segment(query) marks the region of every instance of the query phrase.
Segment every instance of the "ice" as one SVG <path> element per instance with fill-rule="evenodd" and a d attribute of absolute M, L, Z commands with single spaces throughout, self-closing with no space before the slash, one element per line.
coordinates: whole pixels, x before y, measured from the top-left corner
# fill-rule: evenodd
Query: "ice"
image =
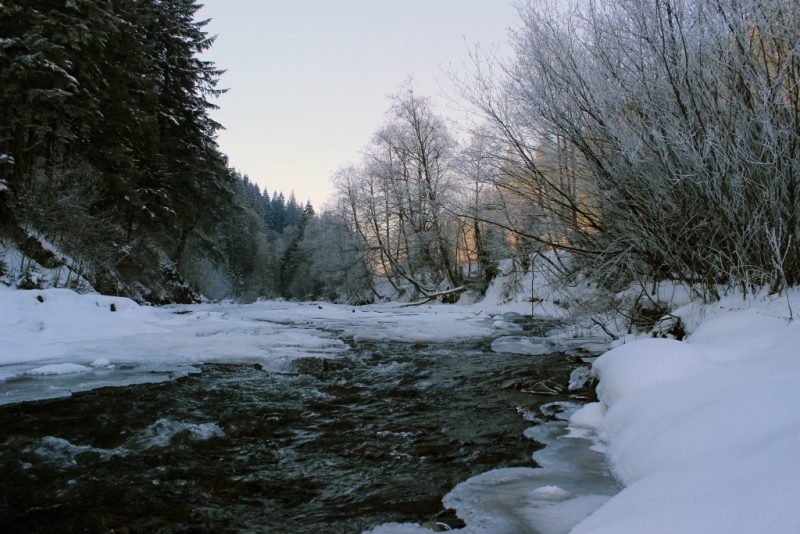
<path fill-rule="evenodd" d="M 64 396 L 96 387 L 168 380 L 193 372 L 203 363 L 251 363 L 273 372 L 289 373 L 298 372 L 298 360 L 335 358 L 350 349 L 344 340 L 422 342 L 479 339 L 497 335 L 492 319 L 474 306 L 432 305 L 408 307 L 392 303 L 361 307 L 282 302 L 258 302 L 247 306 L 230 303 L 182 306 L 144 307 L 124 298 L 80 294 L 64 289 L 25 291 L 0 287 L 0 368 L 5 379 L 0 387 L 0 404 Z M 30 375 L 30 371 L 40 367 L 63 364 L 91 368 L 93 372 L 84 372 L 71 375 Z M 519 326 L 504 320 L 501 331 L 515 331 Z M 495 321 L 502 319 L 499 307 Z"/>
<path fill-rule="evenodd" d="M 589 337 L 568 337 L 560 334 L 544 337 L 532 336 L 504 336 L 496 338 L 492 343 L 492 351 L 500 353 L 508 353 L 535 356 L 560 352 L 580 351 L 584 354 L 593 352 L 597 353 L 607 349 L 609 344 L 609 340 Z"/>
<path fill-rule="evenodd" d="M 580 405 L 576 403 L 565 401 L 557 401 L 555 402 L 547 403 L 541 406 L 540 410 L 544 416 L 558 419 L 566 421 L 569 420 L 571 415 L 580 408 Z"/>
<path fill-rule="evenodd" d="M 558 345 L 553 345 L 547 344 L 539 338 L 533 339 L 529 337 L 515 336 L 505 336 L 495 339 L 492 343 L 491 347 L 494 352 L 518 354 L 533 356 L 548 354 L 555 352 L 563 351 L 565 347 Z"/>
<path fill-rule="evenodd" d="M 197 367 L 180 363 L 169 365 L 153 362 L 138 362 L 122 361 L 111 367 L 93 367 L 77 364 L 51 364 L 56 369 L 62 369 L 66 366 L 80 368 L 80 372 L 53 374 L 30 373 L 37 370 L 36 366 L 29 364 L 10 365 L 3 368 L 7 377 L 0 388 L 0 405 L 25 401 L 64 397 L 70 396 L 74 392 L 85 391 L 99 387 L 122 386 L 145 383 L 155 383 L 171 380 L 199 372 Z M 48 369 L 51 365 L 37 367 Z"/>
<path fill-rule="evenodd" d="M 581 388 L 585 386 L 587 382 L 591 379 L 591 370 L 587 367 L 578 367 L 571 372 L 569 380 L 568 389 L 569 391 L 573 391 Z"/>
<path fill-rule="evenodd" d="M 800 459 L 796 453 L 800 437 L 800 390 L 800 323 L 788 320 L 789 299 L 797 300 L 797 289 L 786 297 L 730 298 L 702 307 L 691 305 L 675 313 L 697 327 L 687 341 L 647 340 L 632 341 L 601 356 L 594 364 L 600 402 L 588 405 L 570 418 L 574 431 L 588 431 L 605 449 L 614 474 L 627 487 L 573 530 L 575 534 L 634 532 L 737 533 L 762 532 L 800 532 L 800 508 L 795 505 L 800 490 Z"/>
<path fill-rule="evenodd" d="M 619 487 L 606 466 L 603 455 L 591 450 L 589 440 L 568 437 L 566 420 L 581 407 L 571 402 L 554 402 L 542 406 L 542 415 L 561 419 L 529 428 L 524 435 L 546 445 L 532 456 L 541 468 L 512 468 L 498 469 L 476 476 L 460 484 L 444 497 L 443 502 L 446 507 L 453 508 L 466 523 L 465 534 L 520 534 L 524 533 L 557 534 L 566 533 L 601 506 L 619 491 Z"/>
<path fill-rule="evenodd" d="M 92 368 L 81 365 L 69 363 L 61 363 L 59 364 L 53 364 L 37 367 L 28 371 L 27 374 L 32 375 L 41 375 L 45 376 L 50 375 L 65 375 L 69 374 L 91 372 Z"/>
<path fill-rule="evenodd" d="M 406 524 L 396 523 L 385 523 L 387 524 L 380 525 L 368 531 L 366 531 L 362 534 L 429 534 L 433 531 L 428 528 L 423 528 L 415 524 L 405 523 Z"/>
<path fill-rule="evenodd" d="M 96 358 L 90 365 L 94 368 L 103 368 L 114 369 L 114 364 L 107 358 Z"/>
<path fill-rule="evenodd" d="M 525 434 L 548 445 L 533 455 L 540 468 L 495 470 L 458 485 L 445 499 L 468 523 L 464 533 L 567 532 L 573 525 L 575 534 L 634 532 L 800 532 L 800 508 L 794 503 L 800 492 L 800 410 L 800 321 L 794 320 L 791 303 L 800 302 L 800 291 L 792 289 L 788 295 L 729 296 L 713 304 L 690 303 L 672 312 L 692 334 L 687 341 L 622 337 L 615 348 L 594 361 L 591 373 L 598 379 L 598 401 L 581 409 L 563 404 L 547 406 L 561 420 L 530 428 Z M 490 338 L 516 327 L 509 312 L 530 313 L 530 303 L 501 304 L 499 293 L 488 311 L 486 303 L 467 306 L 430 305 L 407 308 L 392 303 L 354 309 L 348 306 L 266 302 L 249 305 L 213 304 L 148 308 L 123 298 L 76 294 L 68 290 L 17 291 L 0 286 L 0 403 L 59 397 L 97 387 L 169 380 L 195 372 L 206 362 L 257 363 L 268 371 L 293 372 L 350 350 L 345 340 L 428 342 Z M 506 335 L 494 341 L 492 350 L 533 356 L 564 349 L 578 355 L 604 347 L 601 339 L 560 336 L 542 338 Z M 163 447 L 219 437 L 221 430 L 212 423 L 161 420 L 126 447 Z M 112 454 L 51 438 L 35 445 L 41 456 L 65 461 L 77 454 Z M 686 301 L 685 288 L 658 286 L 658 300 Z M 383 525 L 374 532 L 423 532 L 415 525 Z M 585 371 L 576 371 L 570 382 L 575 387 L 587 377 Z M 626 488 L 619 493 L 608 467 Z"/>
<path fill-rule="evenodd" d="M 554 485 L 543 486 L 531 492 L 531 496 L 537 499 L 548 500 L 546 499 L 561 500 L 573 497 L 572 493 L 559 487 Z"/>

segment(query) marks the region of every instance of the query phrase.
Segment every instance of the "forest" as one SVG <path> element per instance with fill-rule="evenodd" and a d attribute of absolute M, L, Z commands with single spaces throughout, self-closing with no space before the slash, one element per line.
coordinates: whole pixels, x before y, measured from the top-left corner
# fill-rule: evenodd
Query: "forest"
<path fill-rule="evenodd" d="M 26 258 L 14 278 L 21 287 L 41 285 L 32 271 L 37 263 L 58 273 L 53 285 L 90 286 L 103 293 L 128 295 L 143 303 L 193 302 L 203 295 L 216 298 L 233 297 L 253 300 L 258 297 L 294 296 L 292 284 L 297 244 L 314 209 L 276 192 L 271 197 L 229 166 L 214 140 L 221 126 L 210 118 L 214 98 L 225 90 L 217 87 L 223 71 L 198 56 L 214 43 L 203 29 L 207 22 L 194 20 L 200 5 L 188 0 L 146 1 L 9 1 L 0 8 L 0 221 L 3 240 L 19 248 Z"/>
<path fill-rule="evenodd" d="M 386 300 L 455 302 L 461 298 L 479 298 L 496 275 L 526 274 L 534 262 L 545 263 L 566 287 L 580 282 L 596 288 L 603 306 L 613 305 L 614 295 L 633 285 L 646 292 L 663 280 L 682 284 L 708 302 L 728 290 L 780 292 L 800 282 L 800 89 L 799 4 L 777 0 L 595 0 L 526 2 L 519 5 L 519 23 L 508 33 L 513 54 L 506 59 L 476 45 L 471 63 L 448 73 L 457 90 L 452 101 L 470 114 L 470 124 L 452 124 L 408 81 L 392 96 L 385 117 L 356 162 L 342 167 L 331 177 L 336 192 L 320 213 L 291 196 L 264 190 L 230 166 L 214 140 L 221 126 L 209 118 L 224 70 L 199 56 L 214 43 L 194 16 L 200 6 L 192 0 L 5 0 L 0 13 L 0 238 L 18 247 L 29 261 L 9 275 L 19 287 L 41 283 L 30 271 L 35 264 L 65 272 L 55 285 L 87 283 L 102 293 L 127 295 L 143 303 L 190 302 L 202 298 L 329 300 L 357 304 Z"/>

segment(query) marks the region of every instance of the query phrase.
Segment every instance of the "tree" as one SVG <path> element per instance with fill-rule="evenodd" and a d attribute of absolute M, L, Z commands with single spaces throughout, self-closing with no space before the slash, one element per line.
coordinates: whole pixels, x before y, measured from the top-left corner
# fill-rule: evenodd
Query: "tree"
<path fill-rule="evenodd" d="M 196 56 L 214 42 L 202 29 L 207 21 L 193 21 L 199 5 L 189 0 L 98 1 L 10 0 L 0 6 L 0 202 L 0 218 L 5 226 L 30 226 L 42 195 L 30 193 L 50 181 L 79 178 L 74 169 L 90 169 L 87 175 L 98 176 L 100 197 L 84 208 L 111 225 L 103 234 L 116 251 L 114 261 L 103 263 L 107 276 L 97 273 L 97 283 L 121 273 L 134 297 L 164 300 L 170 284 L 183 293 L 179 270 L 191 237 L 202 227 L 220 223 L 232 202 L 230 174 L 214 140 L 220 126 L 207 115 L 214 106 L 208 100 L 223 92 L 215 87 L 222 72 Z M 65 233 L 81 231 L 60 227 L 62 241 L 80 242 Z M 119 280 L 104 289 L 120 292 Z M 151 287 L 142 295 L 134 288 Z"/>
<path fill-rule="evenodd" d="M 309 257 L 306 250 L 302 249 L 300 245 L 304 240 L 306 228 L 315 217 L 315 212 L 309 200 L 303 209 L 299 220 L 291 235 L 290 242 L 283 256 L 280 266 L 280 291 L 281 295 L 288 298 L 303 299 L 313 299 L 319 296 L 320 289 L 309 271 Z M 290 197 L 289 206 L 297 206 L 293 192 Z"/>
<path fill-rule="evenodd" d="M 399 294 L 411 289 L 414 294 L 428 296 L 443 291 L 462 291 L 463 273 L 459 263 L 464 259 L 457 254 L 461 221 L 447 212 L 445 205 L 455 196 L 453 160 L 455 144 L 443 119 L 435 113 L 428 99 L 417 96 L 408 83 L 392 100 L 392 105 L 387 113 L 386 122 L 375 134 L 372 142 L 365 150 L 361 165 L 340 170 L 335 177 L 343 219 L 349 221 L 354 232 L 362 238 L 375 276 L 383 276 Z"/>
<path fill-rule="evenodd" d="M 546 228 L 525 225 L 516 232 L 551 248 L 569 251 L 579 264 L 591 264 L 594 278 L 619 283 L 673 279 L 701 288 L 713 298 L 719 284 L 748 286 L 768 283 L 775 290 L 800 281 L 797 247 L 798 105 L 798 10 L 795 4 L 768 0 L 731 1 L 689 0 L 585 0 L 571 3 L 568 8 L 556 2 L 530 2 L 520 7 L 521 27 L 511 34 L 516 58 L 498 71 L 479 62 L 472 79 L 462 84 L 462 92 L 487 120 L 504 171 L 495 185 L 537 208 L 529 210 Z"/>

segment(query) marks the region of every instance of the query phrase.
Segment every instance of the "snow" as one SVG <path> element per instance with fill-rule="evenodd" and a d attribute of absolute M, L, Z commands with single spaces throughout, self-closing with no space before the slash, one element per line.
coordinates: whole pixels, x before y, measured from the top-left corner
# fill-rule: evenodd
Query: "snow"
<path fill-rule="evenodd" d="M 800 532 L 800 511 L 793 498 L 800 493 L 800 460 L 797 453 L 800 442 L 800 324 L 789 320 L 789 300 L 785 298 L 754 298 L 747 302 L 733 296 L 704 307 L 691 305 L 677 313 L 700 325 L 686 341 L 638 340 L 611 350 L 596 360 L 592 370 L 599 379 L 599 403 L 589 404 L 570 418 L 573 430 L 584 436 L 588 428 L 601 446 L 605 447 L 612 472 L 626 488 L 574 529 L 574 533 L 680 532 L 691 533 L 716 532 Z M 797 290 L 787 297 L 797 302 Z"/>
<path fill-rule="evenodd" d="M 593 366 L 596 375 L 603 378 L 596 389 L 599 400 L 608 406 L 640 389 L 648 388 L 658 384 L 684 377 L 703 369 L 708 369 L 711 365 L 706 355 L 700 350 L 689 344 L 669 339 L 643 339 L 613 349 L 596 360 Z"/>
<path fill-rule="evenodd" d="M 794 290 L 785 296 L 752 295 L 745 299 L 732 294 L 713 304 L 688 303 L 687 292 L 674 290 L 659 297 L 686 304 L 673 312 L 692 334 L 687 340 L 622 338 L 614 349 L 595 360 L 591 372 L 598 380 L 598 400 L 577 410 L 567 402 L 542 405 L 543 415 L 569 419 L 569 428 L 560 427 L 558 421 L 530 428 L 525 435 L 548 445 L 533 456 L 542 469 L 498 469 L 479 475 L 457 486 L 444 499 L 444 505 L 454 508 L 466 523 L 465 534 L 535 532 L 584 534 L 750 532 L 800 533 L 800 507 L 795 506 L 800 490 L 800 387 L 800 324 L 792 319 L 791 302 L 800 302 L 800 291 Z M 498 340 L 494 349 L 530 355 L 545 348 L 543 341 L 507 337 Z M 392 525 L 389 530 L 374 529 L 374 533 L 419 532 L 414 525 Z M 606 467 L 623 488 L 618 493 L 603 471 Z M 570 378 L 577 380 L 587 379 L 585 370 Z"/>
<path fill-rule="evenodd" d="M 67 396 L 74 392 L 100 387 L 169 380 L 197 372 L 201 363 L 216 362 L 258 364 L 268 372 L 297 372 L 300 360 L 311 358 L 334 358 L 349 350 L 348 339 L 363 341 L 400 341 L 422 343 L 495 337 L 499 330 L 492 325 L 501 318 L 504 332 L 518 331 L 518 325 L 504 319 L 499 308 L 494 316 L 483 314 L 480 305 L 464 306 L 429 305 L 408 307 L 393 303 L 358 308 L 324 303 L 258 302 L 247 306 L 230 303 L 156 307 L 140 306 L 130 299 L 92 294 L 79 294 L 68 289 L 14 290 L 0 285 L 0 404 Z M 512 319 L 514 306 L 502 306 L 502 312 Z"/>
<path fill-rule="evenodd" d="M 587 367 L 578 367 L 571 372 L 568 385 L 568 390 L 571 391 L 577 390 L 582 388 L 588 383 L 591 378 L 591 370 Z"/>

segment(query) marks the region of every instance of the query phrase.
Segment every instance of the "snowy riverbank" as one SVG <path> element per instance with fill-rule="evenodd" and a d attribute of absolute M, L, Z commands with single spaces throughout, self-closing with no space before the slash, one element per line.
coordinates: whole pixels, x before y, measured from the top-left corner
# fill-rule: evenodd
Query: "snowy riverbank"
<path fill-rule="evenodd" d="M 789 303 L 800 303 L 800 293 L 793 291 L 788 297 L 751 299 L 729 298 L 705 307 L 686 307 L 676 312 L 690 321 L 702 321 L 686 342 L 658 339 L 637 341 L 611 350 L 596 361 L 593 368 L 600 381 L 597 389 L 600 402 L 583 408 L 570 419 L 575 435 L 586 429 L 605 452 L 614 473 L 626 488 L 572 531 L 576 534 L 599 533 L 749 533 L 756 532 L 789 533 L 800 532 L 800 509 L 797 505 L 800 480 L 800 323 L 790 320 Z"/>
<path fill-rule="evenodd" d="M 16 290 L 0 286 L 0 404 L 57 397 L 98 387 L 169 380 L 197 371 L 196 365 L 215 362 L 258 364 L 268 370 L 292 372 L 297 360 L 307 358 L 335 358 L 350 349 L 345 340 L 368 341 L 400 341 L 421 343 L 502 337 L 498 351 L 531 350 L 530 340 L 517 337 L 522 328 L 507 319 L 523 310 L 518 303 L 497 307 L 432 305 L 405 307 L 393 303 L 362 307 L 317 303 L 298 303 L 271 301 L 242 305 L 232 303 L 143 307 L 126 298 L 87 294 L 82 295 L 66 289 Z M 543 339 L 533 350 L 551 353 L 561 347 Z M 575 341 L 582 343 L 597 343 L 591 337 Z"/>

